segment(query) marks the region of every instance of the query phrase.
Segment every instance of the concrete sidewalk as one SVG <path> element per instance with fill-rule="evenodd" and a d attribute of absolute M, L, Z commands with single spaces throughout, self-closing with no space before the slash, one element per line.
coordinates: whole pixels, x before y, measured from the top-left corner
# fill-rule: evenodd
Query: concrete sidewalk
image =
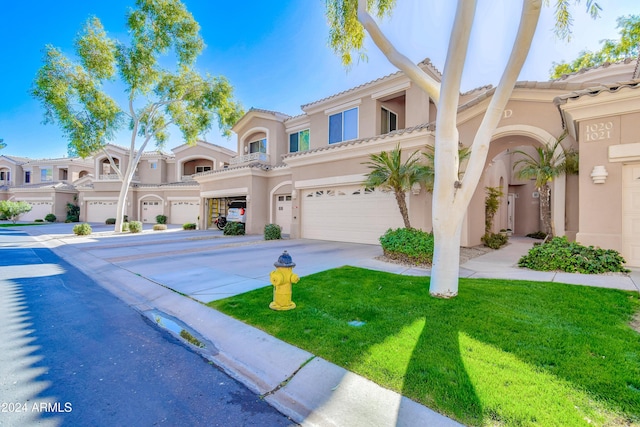
<path fill-rule="evenodd" d="M 287 249 L 296 264 L 295 272 L 301 276 L 347 264 L 401 274 L 428 275 L 430 270 L 387 263 L 376 259 L 381 253 L 380 246 L 305 240 L 262 241 L 262 236 L 223 237 L 220 231 L 191 231 L 145 232 L 140 235 L 116 235 L 96 224 L 93 235 L 84 237 L 72 236 L 70 224 L 52 224 L 48 226 L 19 228 L 81 270 L 133 307 L 151 318 L 159 312 L 178 319 L 209 343 L 202 354 L 298 423 L 313 426 L 446 426 L 459 424 L 413 401 L 313 355 L 276 339 L 256 329 L 207 307 L 200 303 L 269 285 L 268 275 L 281 252 Z M 535 272 L 517 268 L 517 260 L 533 245 L 534 239 L 512 238 L 506 247 L 473 259 L 461 266 L 461 277 L 492 277 L 527 280 L 543 280 L 639 291 L 640 275 L 637 269 L 629 275 L 610 275 L 598 276 Z M 0 245 L 7 245 L 19 236 L 12 236 L 0 241 Z M 20 245 L 29 244 L 24 237 L 19 237 Z"/>

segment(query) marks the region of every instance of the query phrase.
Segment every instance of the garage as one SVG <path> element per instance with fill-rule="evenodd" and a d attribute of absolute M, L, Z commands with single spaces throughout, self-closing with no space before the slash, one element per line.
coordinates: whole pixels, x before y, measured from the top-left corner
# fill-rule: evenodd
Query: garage
<path fill-rule="evenodd" d="M 170 211 L 168 221 L 168 223 L 173 224 L 198 223 L 198 218 L 200 210 L 200 204 L 199 200 L 172 200 L 170 203 Z"/>
<path fill-rule="evenodd" d="M 292 199 L 291 195 L 277 195 L 276 200 L 275 223 L 281 227 L 281 232 L 284 234 L 290 234 L 292 214 Z"/>
<path fill-rule="evenodd" d="M 109 218 L 116 218 L 117 206 L 117 201 L 115 200 L 112 201 L 108 200 L 96 200 L 94 201 L 89 201 L 85 202 L 86 216 L 86 222 L 103 223 Z"/>
<path fill-rule="evenodd" d="M 623 168 L 623 249 L 622 254 L 627 262 L 628 266 L 640 267 L 640 163 L 633 165 L 625 165 Z"/>
<path fill-rule="evenodd" d="M 30 204 L 32 208 L 29 212 L 20 215 L 19 220 L 22 221 L 34 221 L 37 219 L 43 220 L 47 214 L 52 213 L 53 205 L 53 201 L 37 201 L 23 200 Z"/>
<path fill-rule="evenodd" d="M 403 221 L 393 193 L 386 193 L 376 189 L 370 189 L 357 185 L 323 188 L 303 191 L 301 203 L 302 207 L 301 217 L 302 227 L 301 233 L 303 238 L 337 241 L 373 244 L 379 244 L 379 237 L 385 233 L 387 229 L 403 227 Z"/>
<path fill-rule="evenodd" d="M 159 215 L 163 215 L 163 202 L 160 200 L 148 200 L 141 202 L 141 218 L 143 223 L 156 224 L 156 217 Z"/>

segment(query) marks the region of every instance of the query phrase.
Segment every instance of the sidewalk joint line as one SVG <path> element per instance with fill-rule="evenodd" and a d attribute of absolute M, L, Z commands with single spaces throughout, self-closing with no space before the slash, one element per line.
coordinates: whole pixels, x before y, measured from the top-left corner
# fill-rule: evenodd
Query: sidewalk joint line
<path fill-rule="evenodd" d="M 273 389 L 264 393 L 265 394 L 259 395 L 260 399 L 263 399 L 275 393 L 287 385 L 300 370 L 318 356 L 313 355 L 300 365 L 292 374 L 279 384 Z"/>

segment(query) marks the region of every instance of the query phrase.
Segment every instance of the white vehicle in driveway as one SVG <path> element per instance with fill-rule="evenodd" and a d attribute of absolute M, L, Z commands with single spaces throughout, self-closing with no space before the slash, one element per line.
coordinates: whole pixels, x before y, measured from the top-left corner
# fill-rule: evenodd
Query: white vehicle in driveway
<path fill-rule="evenodd" d="M 229 203 L 226 219 L 227 222 L 239 222 L 244 224 L 246 221 L 246 201 L 233 201 Z"/>

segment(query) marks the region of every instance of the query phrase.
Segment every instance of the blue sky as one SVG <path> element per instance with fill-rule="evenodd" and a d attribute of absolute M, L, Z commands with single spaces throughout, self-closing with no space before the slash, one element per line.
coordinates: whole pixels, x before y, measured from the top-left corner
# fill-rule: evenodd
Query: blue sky
<path fill-rule="evenodd" d="M 327 45 L 328 31 L 324 14 L 324 0 L 252 0 L 229 2 L 198 0 L 183 0 L 200 25 L 207 48 L 197 62 L 200 72 L 227 76 L 235 88 L 236 95 L 245 108 L 255 107 L 279 111 L 294 116 L 302 113 L 300 106 L 331 95 L 396 71 L 371 43 L 367 45 L 368 60 L 346 70 Z M 46 0 L 3 3 L 3 35 L 0 39 L 0 51 L 5 60 L 0 70 L 1 93 L 0 114 L 0 136 L 8 146 L 0 154 L 37 158 L 66 156 L 67 143 L 56 125 L 42 125 L 43 109 L 27 92 L 41 62 L 42 48 L 47 44 L 55 45 L 71 56 L 73 39 L 89 15 L 99 17 L 111 37 L 126 39 L 124 21 L 126 10 L 134 5 L 134 0 L 65 0 L 58 2 Z M 640 14 L 640 3 L 636 0 L 599 0 L 604 9 L 599 20 L 590 20 L 581 4 L 574 9 L 575 23 L 572 43 L 556 40 L 551 32 L 553 17 L 549 8 L 544 9 L 533 46 L 519 80 L 546 80 L 553 61 L 572 60 L 581 50 L 598 48 L 601 39 L 618 37 L 614 21 L 621 15 Z M 382 26 L 399 49 L 416 62 L 428 57 L 442 71 L 455 2 L 415 0 L 399 0 L 392 18 L 384 21 Z M 498 82 L 515 29 L 512 24 L 519 18 L 518 2 L 511 0 L 479 0 L 474 35 L 463 80 L 463 90 Z M 208 141 L 235 149 L 235 137 L 226 140 L 214 129 L 204 137 Z M 166 148 L 181 145 L 180 134 L 173 132 Z M 116 143 L 128 145 L 128 134 L 122 133 Z"/>

